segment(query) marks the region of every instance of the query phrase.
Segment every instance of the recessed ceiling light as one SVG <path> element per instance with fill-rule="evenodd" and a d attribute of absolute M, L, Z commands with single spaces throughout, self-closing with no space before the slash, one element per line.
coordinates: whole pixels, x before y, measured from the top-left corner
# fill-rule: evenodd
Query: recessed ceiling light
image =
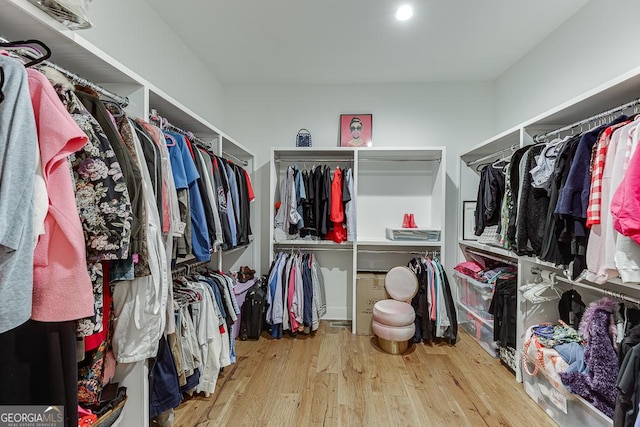
<path fill-rule="evenodd" d="M 396 16 L 395 14 L 396 18 L 397 19 L 401 21 L 405 21 L 409 19 L 413 16 L 413 10 L 411 6 L 409 5 L 402 5 L 397 9 Z"/>

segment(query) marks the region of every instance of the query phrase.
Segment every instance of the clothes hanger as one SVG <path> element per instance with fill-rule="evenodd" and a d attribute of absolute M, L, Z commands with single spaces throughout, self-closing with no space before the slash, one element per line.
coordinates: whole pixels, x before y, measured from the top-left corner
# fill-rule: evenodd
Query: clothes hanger
<path fill-rule="evenodd" d="M 177 144 L 177 140 L 171 135 L 167 133 L 164 133 L 165 139 L 166 141 L 170 141 L 171 142 L 167 142 L 166 145 L 168 147 L 174 146 Z"/>
<path fill-rule="evenodd" d="M 477 172 L 481 172 L 481 170 L 485 168 L 485 167 L 489 165 L 488 163 L 483 163 L 476 165 L 476 167 L 475 168 Z"/>
<path fill-rule="evenodd" d="M 113 101 L 109 100 L 102 100 L 102 103 L 107 107 L 109 111 L 115 118 L 119 118 L 124 116 L 126 114 L 125 113 L 122 107 L 117 103 Z"/>
<path fill-rule="evenodd" d="M 16 49 L 26 51 L 35 57 L 30 59 L 30 61 L 24 64 L 27 68 L 43 62 L 51 57 L 51 51 L 45 43 L 35 39 L 31 39 L 27 40 L 13 41 L 4 42 L 0 42 L 0 47 L 11 50 L 12 49 Z"/>

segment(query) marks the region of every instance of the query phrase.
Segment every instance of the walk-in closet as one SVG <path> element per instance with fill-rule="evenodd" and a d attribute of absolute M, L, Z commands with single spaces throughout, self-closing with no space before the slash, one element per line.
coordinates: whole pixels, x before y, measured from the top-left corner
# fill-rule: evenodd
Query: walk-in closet
<path fill-rule="evenodd" d="M 616 427 L 640 425 L 640 190 L 640 63 L 637 0 L 510 1 L 296 2 L 292 0 L 184 3 L 167 0 L 0 0 L 0 425 L 120 427 L 418 425 Z"/>

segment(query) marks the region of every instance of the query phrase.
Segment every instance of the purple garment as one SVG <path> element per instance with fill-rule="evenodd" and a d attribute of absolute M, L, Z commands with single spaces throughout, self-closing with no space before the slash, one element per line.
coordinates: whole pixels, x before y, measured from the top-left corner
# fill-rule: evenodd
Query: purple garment
<path fill-rule="evenodd" d="M 587 341 L 584 354 L 584 362 L 588 368 L 588 372 L 568 372 L 559 374 L 563 383 L 570 388 L 572 392 L 583 397 L 608 416 L 613 417 L 617 395 L 616 383 L 618 374 L 618 358 L 613 343 L 616 339 L 615 332 L 615 325 L 610 319 L 615 310 L 616 305 L 615 301 L 605 297 L 591 304 L 585 312 L 580 325 L 580 333 Z"/>

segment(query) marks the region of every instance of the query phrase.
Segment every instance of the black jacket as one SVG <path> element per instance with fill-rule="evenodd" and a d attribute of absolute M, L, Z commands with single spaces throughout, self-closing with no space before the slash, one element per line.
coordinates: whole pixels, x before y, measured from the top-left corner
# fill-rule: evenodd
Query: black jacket
<path fill-rule="evenodd" d="M 475 230 L 475 234 L 479 237 L 484 231 L 485 227 L 499 224 L 500 220 L 500 213 L 502 200 L 504 196 L 505 186 L 505 177 L 502 169 L 498 169 L 490 165 L 484 167 L 481 173 L 480 185 L 478 191 L 475 218 L 476 225 Z"/>

